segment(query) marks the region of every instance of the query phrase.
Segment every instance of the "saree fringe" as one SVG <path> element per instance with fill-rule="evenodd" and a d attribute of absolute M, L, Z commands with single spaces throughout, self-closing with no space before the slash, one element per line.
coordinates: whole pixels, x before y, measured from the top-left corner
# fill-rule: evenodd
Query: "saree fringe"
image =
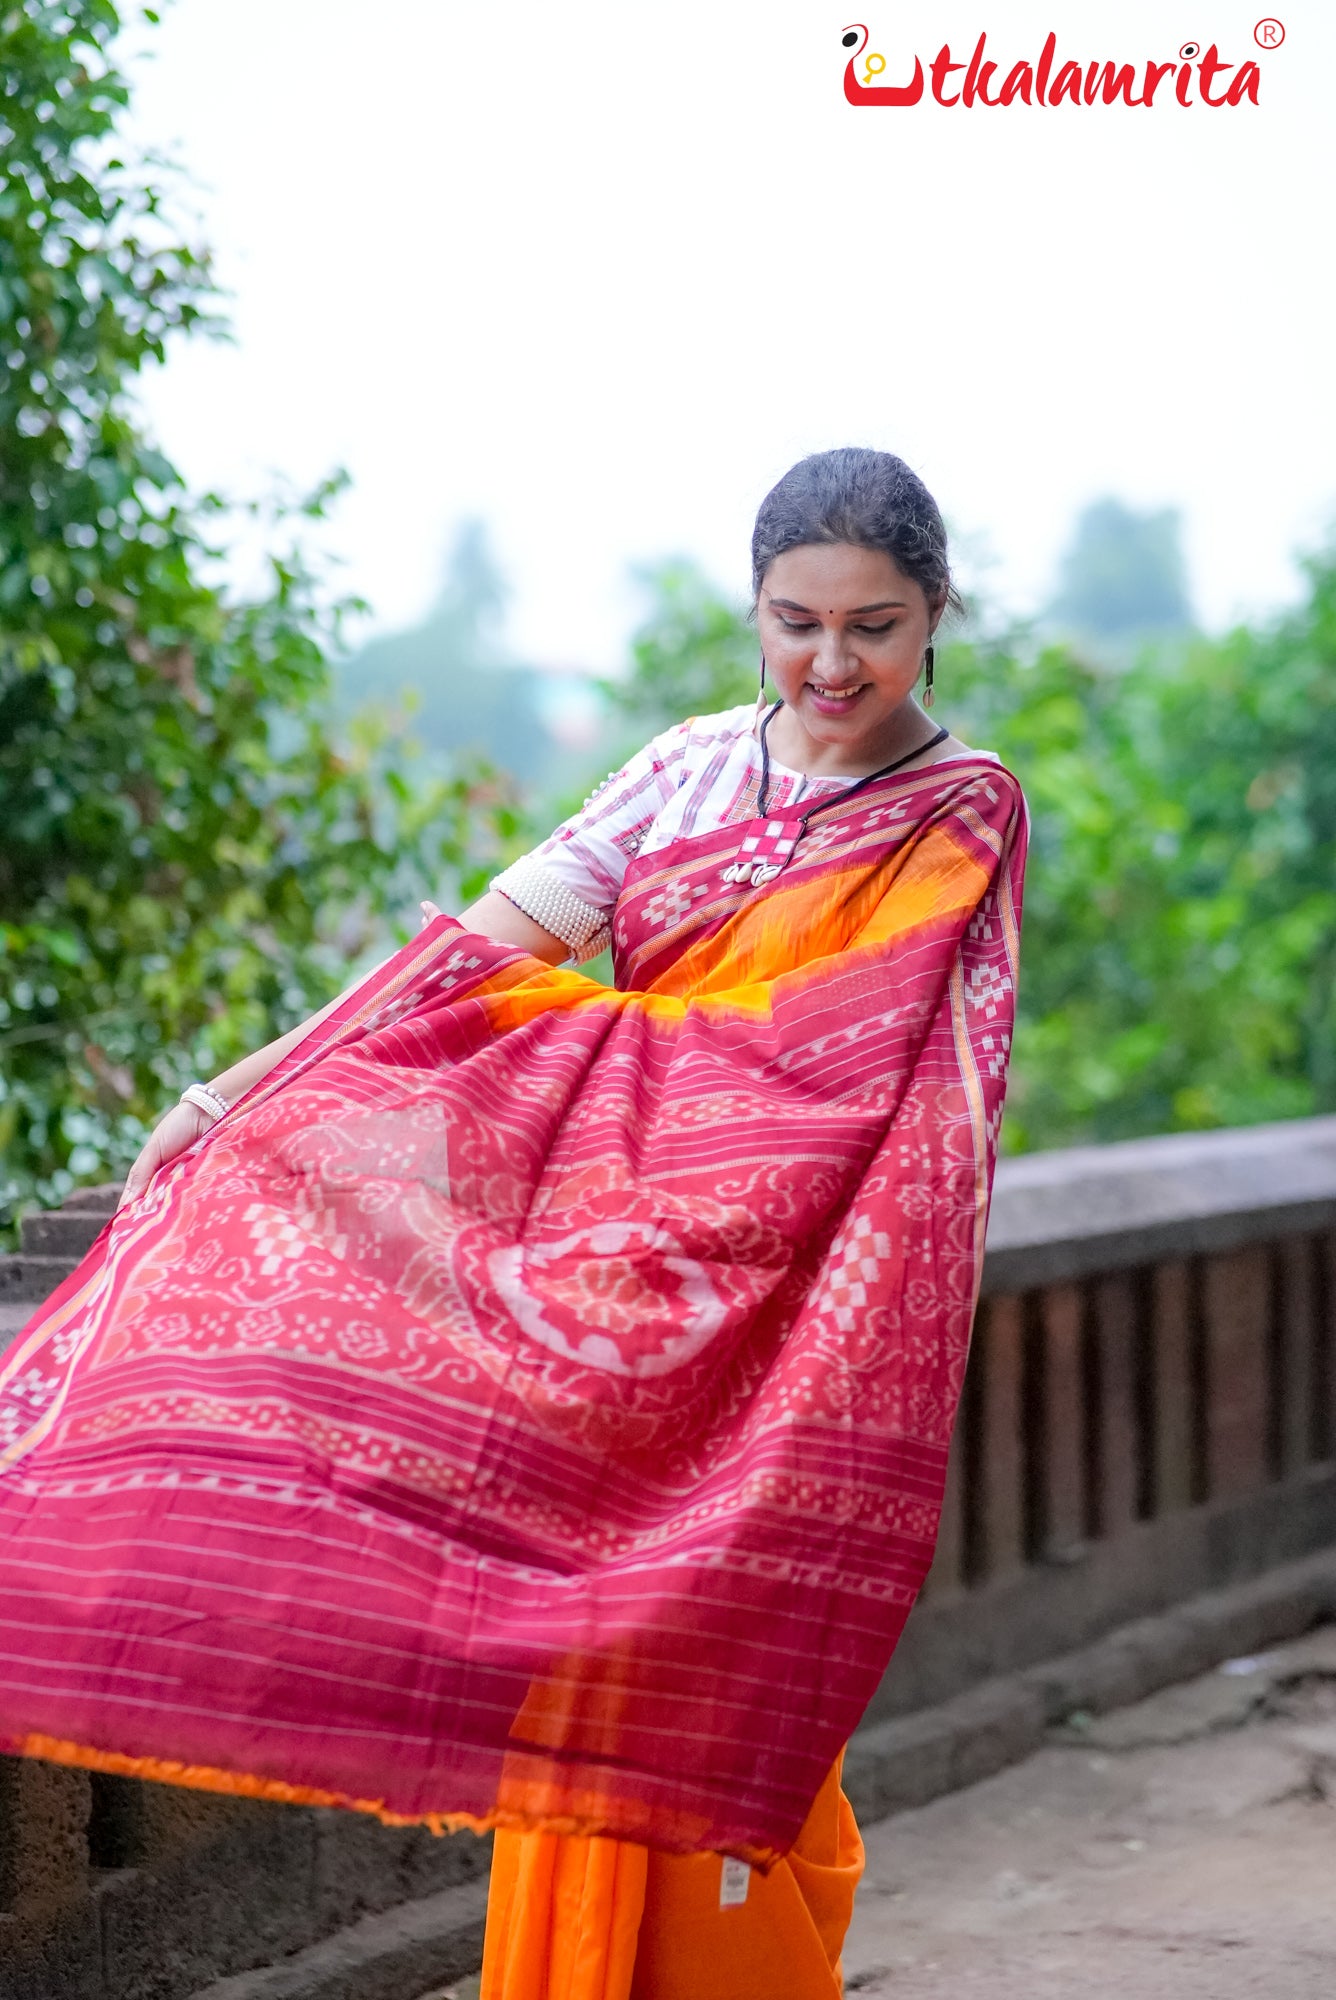
<path fill-rule="evenodd" d="M 557 1838 L 587 1839 L 595 1836 L 604 1823 L 602 1815 L 547 1814 L 532 1808 L 498 1805 L 485 1814 L 425 1812 L 415 1814 L 393 1811 L 385 1803 L 251 1774 L 99 1749 L 34 1733 L 0 1746 L 5 1753 L 78 1769 L 137 1778 L 185 1789 L 227 1796 L 255 1798 L 277 1803 L 349 1810 L 375 1819 L 388 1827 L 422 1826 L 440 1838 L 464 1830 L 481 1836 L 499 1831 L 534 1832 Z M 765 1867 L 779 1857 L 761 1848 L 750 1849 L 754 1866 Z"/>

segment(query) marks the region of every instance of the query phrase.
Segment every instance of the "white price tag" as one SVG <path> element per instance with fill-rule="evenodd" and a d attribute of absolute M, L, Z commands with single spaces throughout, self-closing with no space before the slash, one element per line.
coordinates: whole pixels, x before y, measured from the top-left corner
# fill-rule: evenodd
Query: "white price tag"
<path fill-rule="evenodd" d="M 732 1857 L 724 1857 L 722 1864 L 720 1895 L 720 1908 L 741 1906 L 747 1900 L 751 1871 L 747 1863 Z"/>

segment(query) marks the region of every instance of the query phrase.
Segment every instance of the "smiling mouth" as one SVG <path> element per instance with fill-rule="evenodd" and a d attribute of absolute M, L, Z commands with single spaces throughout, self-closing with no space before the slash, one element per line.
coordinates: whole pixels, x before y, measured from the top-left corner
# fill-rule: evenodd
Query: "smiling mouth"
<path fill-rule="evenodd" d="M 863 684 L 848 688 L 838 688 L 824 686 L 818 683 L 808 682 L 807 687 L 814 697 L 819 700 L 836 704 L 848 704 L 862 692 Z"/>

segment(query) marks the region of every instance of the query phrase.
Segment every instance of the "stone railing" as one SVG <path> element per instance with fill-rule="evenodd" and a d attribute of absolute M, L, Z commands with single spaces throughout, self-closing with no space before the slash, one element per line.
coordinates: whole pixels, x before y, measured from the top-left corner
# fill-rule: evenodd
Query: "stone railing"
<path fill-rule="evenodd" d="M 956 1439 L 937 1563 L 850 1759 L 862 1811 L 914 1794 L 868 1774 L 874 1753 L 904 1762 L 914 1729 L 960 1705 L 1118 1632 L 1336 1545 L 1336 1118 L 1241 1131 L 1167 1138 L 1006 1161 L 999 1172 L 979 1318 Z M 413 2000 L 478 1961 L 486 1845 L 387 1830 L 345 1815 L 230 1801 L 0 1759 L 0 2000 Z M 72 1264 L 109 1209 L 106 1191 L 91 1191 L 55 1214 L 28 1219 L 19 1256 L 0 1260 L 0 1344 Z M 1197 1660 L 1229 1650 L 1228 1611 L 1196 1623 Z M 1324 1616 L 1318 1597 L 1289 1593 L 1287 1618 Z M 1264 1611 L 1244 1643 L 1267 1636 Z"/>
<path fill-rule="evenodd" d="M 1005 1160 L 999 1170 L 980 1302 L 935 1567 L 868 1719 L 940 1701 L 978 1681 L 1086 1644 L 1112 1628 L 1336 1542 L 1336 1117 L 1232 1131 L 1174 1136 Z"/>

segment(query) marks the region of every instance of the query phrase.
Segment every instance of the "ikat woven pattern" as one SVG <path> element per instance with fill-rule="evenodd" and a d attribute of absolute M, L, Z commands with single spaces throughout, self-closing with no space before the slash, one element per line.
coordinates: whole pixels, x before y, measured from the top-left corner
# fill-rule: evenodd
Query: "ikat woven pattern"
<path fill-rule="evenodd" d="M 719 1848 L 762 1862 L 785 1849 L 882 1675 L 931 1558 L 976 1292 L 1012 1018 L 1024 818 L 1016 783 L 994 762 L 955 760 L 822 808 L 792 842 L 779 821 L 723 826 L 632 862 L 613 922 L 618 991 L 438 921 L 382 968 L 113 1225 L 12 1349 L 0 1378 L 0 1748 L 208 1788 L 355 1806 L 387 1818 L 605 1833 L 680 1850 Z M 765 840 L 766 869 L 739 868 L 747 836 Z"/>

